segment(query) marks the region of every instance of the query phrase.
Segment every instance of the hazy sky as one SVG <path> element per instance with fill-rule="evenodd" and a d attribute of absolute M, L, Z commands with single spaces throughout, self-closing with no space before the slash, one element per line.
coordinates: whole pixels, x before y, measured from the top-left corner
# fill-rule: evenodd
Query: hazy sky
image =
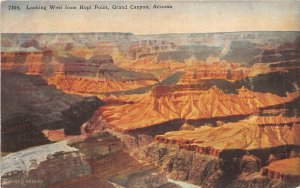
<path fill-rule="evenodd" d="M 31 1 L 25 1 L 21 2 L 15 1 L 6 1 L 1 3 L 1 32 L 15 32 L 19 33 L 26 32 L 132 32 L 137 34 L 176 33 L 218 32 L 237 31 L 300 31 L 300 1 L 271 1 L 265 2 L 259 1 L 253 2 L 249 1 L 233 2 L 216 2 L 200 1 L 178 2 L 167 1 L 158 3 L 154 2 L 113 2 L 87 1 L 83 2 L 75 1 L 53 2 Z M 62 6 L 68 5 L 72 6 L 87 5 L 105 5 L 109 7 L 109 10 L 59 10 L 54 11 L 49 9 L 50 4 Z M 148 5 L 152 8 L 154 4 L 165 5 L 172 5 L 172 9 L 131 10 L 130 5 Z M 27 10 L 26 5 L 31 6 L 47 6 L 47 10 Z M 125 5 L 128 4 L 128 10 L 113 10 L 111 5 Z M 8 5 L 19 5 L 21 10 L 12 11 L 8 10 Z"/>

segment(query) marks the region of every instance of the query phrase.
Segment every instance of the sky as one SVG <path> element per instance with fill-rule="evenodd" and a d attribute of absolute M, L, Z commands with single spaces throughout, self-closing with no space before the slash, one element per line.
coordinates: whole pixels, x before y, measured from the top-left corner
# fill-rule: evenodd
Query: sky
<path fill-rule="evenodd" d="M 49 33 L 54 32 L 58 33 L 69 32 L 130 32 L 136 34 L 186 33 L 226 32 L 241 31 L 300 31 L 300 1 L 294 1 L 233 1 L 229 2 L 221 1 L 154 1 L 150 2 L 132 1 L 105 2 L 97 1 L 54 1 L 50 2 L 40 1 L 1 1 L 1 33 Z M 109 10 L 49 10 L 50 4 L 65 7 L 65 5 L 73 6 L 86 5 L 104 5 L 109 7 Z M 129 5 L 148 5 L 151 9 L 145 10 L 131 10 Z M 27 10 L 26 6 L 47 6 L 47 10 Z M 128 5 L 128 10 L 113 10 L 112 5 Z M 153 9 L 153 5 L 171 5 L 173 9 Z M 8 5 L 16 5 L 20 7 L 20 10 L 8 10 Z"/>

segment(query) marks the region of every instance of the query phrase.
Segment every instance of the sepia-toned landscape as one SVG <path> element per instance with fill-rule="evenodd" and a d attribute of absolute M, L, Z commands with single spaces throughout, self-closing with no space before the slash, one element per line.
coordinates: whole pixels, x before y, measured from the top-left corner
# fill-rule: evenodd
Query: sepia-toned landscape
<path fill-rule="evenodd" d="M 9 188 L 22 187 L 49 187 L 53 188 L 80 187 L 104 188 L 109 187 L 153 187 L 166 188 L 189 187 L 226 187 L 230 188 L 263 187 L 282 188 L 300 186 L 300 54 L 300 32 L 276 31 L 245 32 L 185 33 L 141 35 L 120 32 L 78 33 L 2 33 L 1 43 L 1 186 Z"/>

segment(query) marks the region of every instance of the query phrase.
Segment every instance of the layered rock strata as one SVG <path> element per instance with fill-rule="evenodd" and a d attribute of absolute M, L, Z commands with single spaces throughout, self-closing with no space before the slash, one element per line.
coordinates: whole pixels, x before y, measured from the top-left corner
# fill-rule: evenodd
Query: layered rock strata
<path fill-rule="evenodd" d="M 259 113 L 261 108 L 269 106 L 283 104 L 292 100 L 299 96 L 299 92 L 288 93 L 287 97 L 281 97 L 268 93 L 253 92 L 245 88 L 240 89 L 238 94 L 227 94 L 220 90 L 214 87 L 206 91 L 198 90 L 182 90 L 175 86 L 176 91 L 170 90 L 170 87 L 156 86 L 158 87 L 153 88 L 150 94 L 132 103 L 127 103 L 119 105 L 112 105 L 99 108 L 95 114 L 99 116 L 99 126 L 103 120 L 108 128 L 112 128 L 117 130 L 124 131 L 136 130 L 149 127 L 162 127 L 164 124 L 166 130 L 174 124 L 175 128 L 177 123 L 181 125 L 187 120 L 196 124 L 202 120 L 218 119 L 241 116 L 246 116 Z M 94 126 L 91 122 L 87 127 L 87 131 L 91 131 L 97 129 L 95 125 L 97 117 L 93 117 L 94 121 Z"/>
<path fill-rule="evenodd" d="M 42 146 L 35 147 L 10 154 L 2 158 L 1 164 L 3 164 L 2 175 L 2 186 L 5 187 L 65 187 L 80 186 L 78 187 L 95 186 L 112 187 L 116 186 L 131 187 L 148 187 L 171 186 L 163 174 L 157 168 L 149 164 L 140 162 L 135 159 L 125 152 L 122 143 L 114 136 L 106 132 L 88 137 L 74 137 L 64 141 Z M 19 180 L 23 182 L 21 184 Z M 178 187 L 174 185 L 173 187 Z"/>

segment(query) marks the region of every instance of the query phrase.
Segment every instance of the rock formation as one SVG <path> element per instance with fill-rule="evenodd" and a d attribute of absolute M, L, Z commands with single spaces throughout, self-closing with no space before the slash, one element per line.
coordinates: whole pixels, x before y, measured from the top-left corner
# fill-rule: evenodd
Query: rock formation
<path fill-rule="evenodd" d="M 175 86 L 157 86 L 152 89 L 151 93 L 136 103 L 120 105 L 105 106 L 98 109 L 101 119 L 107 123 L 108 127 L 124 131 L 144 128 L 164 123 L 173 120 L 193 121 L 195 122 L 203 120 L 223 118 L 237 116 L 244 116 L 259 113 L 260 108 L 286 103 L 296 98 L 300 94 L 296 92 L 289 93 L 287 97 L 281 97 L 268 93 L 253 92 L 245 88 L 240 89 L 238 94 L 227 94 L 216 88 L 212 88 L 206 91 L 196 90 L 177 87 Z M 139 110 L 143 108 L 143 112 Z M 173 126 L 171 122 L 169 126 Z"/>
<path fill-rule="evenodd" d="M 296 184 L 299 183 L 300 179 L 300 168 L 299 170 L 300 162 L 300 158 L 292 158 L 288 159 L 278 160 L 273 162 L 266 167 L 263 168 L 261 172 L 262 174 L 263 175 L 269 177 L 267 178 L 275 179 L 279 179 L 285 181 L 291 182 Z"/>
<path fill-rule="evenodd" d="M 1 183 L 3 187 L 13 187 L 17 186 L 26 187 L 68 187 L 81 186 L 86 187 L 90 186 L 111 187 L 119 186 L 128 187 L 148 187 L 171 186 L 172 184 L 168 182 L 164 174 L 160 172 L 156 167 L 146 163 L 142 163 L 138 161 L 125 152 L 121 142 L 114 136 L 106 132 L 88 137 L 74 137 L 70 139 L 52 144 L 35 147 L 7 155 L 1 159 L 2 168 L 1 175 L 2 176 Z M 23 181 L 21 185 L 17 180 Z M 179 186 L 172 185 L 174 188 Z"/>
<path fill-rule="evenodd" d="M 48 85 L 46 81 L 40 76 L 24 75 L 26 74 L 3 71 L 1 73 L 1 104 L 1 121 L 2 129 L 1 133 L 2 141 L 2 151 L 6 151 L 11 152 L 37 145 L 44 144 L 49 142 L 42 133 L 43 130 L 49 129 L 53 130 L 63 128 L 65 134 L 80 134 L 80 127 L 102 103 L 100 100 L 94 97 L 86 97 L 86 98 L 75 95 L 68 95 L 56 89 L 55 86 Z"/>
<path fill-rule="evenodd" d="M 300 139 L 299 118 L 268 117 L 250 117 L 252 118 L 233 123 L 227 123 L 221 126 L 217 127 L 202 126 L 193 130 L 182 130 L 173 132 L 169 132 L 164 135 L 159 135 L 154 139 L 161 143 L 171 144 L 177 144 L 181 148 L 205 154 L 221 157 L 238 157 L 246 154 L 251 155 L 260 155 L 261 158 L 271 155 L 280 155 L 284 152 L 288 153 L 288 157 L 292 151 L 298 152 L 300 143 Z M 256 150 L 266 150 L 269 152 L 259 152 Z M 284 118 L 287 122 L 286 124 L 281 122 Z M 282 152 L 281 146 L 286 150 Z M 247 151 L 245 153 L 241 150 Z"/>

